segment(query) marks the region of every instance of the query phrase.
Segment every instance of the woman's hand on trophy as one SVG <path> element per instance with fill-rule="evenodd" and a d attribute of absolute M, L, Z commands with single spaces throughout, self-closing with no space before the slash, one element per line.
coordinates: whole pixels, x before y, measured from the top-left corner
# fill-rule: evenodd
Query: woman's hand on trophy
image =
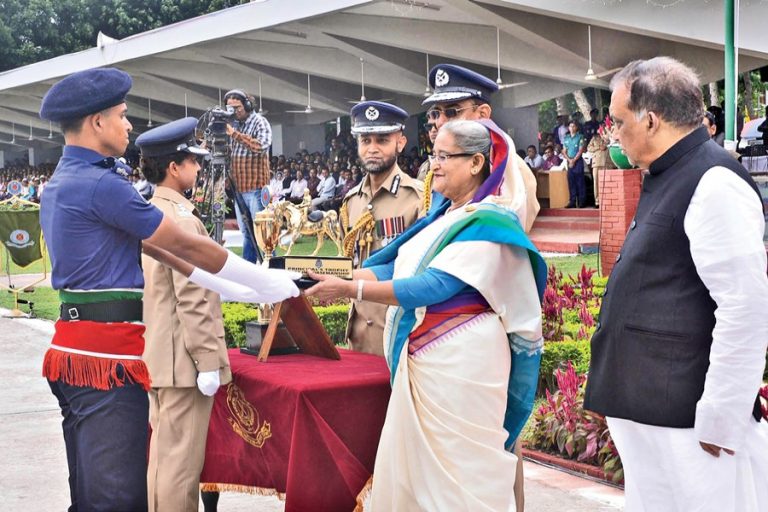
<path fill-rule="evenodd" d="M 333 276 L 315 273 L 311 271 L 307 271 L 308 277 L 317 281 L 318 283 L 304 291 L 306 296 L 314 296 L 321 300 L 333 300 L 344 297 L 350 298 L 355 296 L 356 290 L 354 281 L 343 279 Z"/>

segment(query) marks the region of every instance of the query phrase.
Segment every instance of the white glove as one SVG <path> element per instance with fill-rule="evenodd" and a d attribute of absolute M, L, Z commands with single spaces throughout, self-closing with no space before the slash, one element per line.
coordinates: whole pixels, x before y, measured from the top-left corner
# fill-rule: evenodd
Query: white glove
<path fill-rule="evenodd" d="M 247 262 L 230 251 L 228 257 L 223 268 L 217 274 L 211 274 L 195 267 L 189 278 L 194 283 L 219 293 L 230 299 L 235 299 L 243 302 L 266 303 L 275 303 L 290 297 L 297 297 L 300 292 L 293 281 L 301 277 L 300 273 L 276 269 L 269 269 Z"/>
<path fill-rule="evenodd" d="M 235 283 L 219 277 L 199 268 L 195 267 L 188 279 L 192 282 L 200 286 L 213 291 L 219 294 L 223 302 L 232 302 L 259 303 L 264 302 L 262 294 L 258 291 L 238 283 Z M 289 276 L 292 280 L 300 278 L 300 273 L 288 272 Z M 286 272 L 281 270 L 275 270 L 279 272 Z"/>
<path fill-rule="evenodd" d="M 212 371 L 202 372 L 198 373 L 197 380 L 197 385 L 200 392 L 206 396 L 214 396 L 220 385 L 219 370 L 214 370 Z"/>
<path fill-rule="evenodd" d="M 229 251 L 228 257 L 222 269 L 214 275 L 236 283 L 240 283 L 256 291 L 260 297 L 260 302 L 267 303 L 276 303 L 291 297 L 297 297 L 300 293 L 292 278 L 290 273 L 283 270 L 271 269 L 250 263 Z"/>

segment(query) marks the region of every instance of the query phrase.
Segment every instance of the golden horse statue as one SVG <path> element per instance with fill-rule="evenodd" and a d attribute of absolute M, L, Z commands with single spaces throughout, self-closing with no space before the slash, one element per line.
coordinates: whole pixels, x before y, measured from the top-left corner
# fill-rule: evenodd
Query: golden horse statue
<path fill-rule="evenodd" d="M 316 256 L 323 244 L 326 236 L 333 241 L 337 248 L 337 256 L 342 256 L 341 236 L 341 226 L 338 218 L 338 214 L 334 211 L 323 212 L 321 211 L 309 212 L 311 200 L 309 191 L 305 190 L 303 201 L 297 205 L 285 200 L 279 202 L 274 205 L 274 211 L 275 217 L 282 220 L 283 225 L 289 233 L 280 238 L 280 247 L 286 249 L 285 255 L 290 255 L 294 245 L 300 236 L 317 236 L 317 244 L 312 256 Z M 287 244 L 282 243 L 286 236 L 291 241 Z"/>

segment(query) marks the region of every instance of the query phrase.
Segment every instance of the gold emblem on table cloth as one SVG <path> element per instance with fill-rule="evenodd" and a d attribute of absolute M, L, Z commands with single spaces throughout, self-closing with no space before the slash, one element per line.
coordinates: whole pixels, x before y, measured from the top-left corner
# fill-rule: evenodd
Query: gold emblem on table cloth
<path fill-rule="evenodd" d="M 271 431 L 271 425 L 265 421 L 261 424 L 258 412 L 246 399 L 241 389 L 233 383 L 227 385 L 227 404 L 230 414 L 228 421 L 234 432 L 254 447 L 262 448 L 266 440 L 272 436 Z"/>

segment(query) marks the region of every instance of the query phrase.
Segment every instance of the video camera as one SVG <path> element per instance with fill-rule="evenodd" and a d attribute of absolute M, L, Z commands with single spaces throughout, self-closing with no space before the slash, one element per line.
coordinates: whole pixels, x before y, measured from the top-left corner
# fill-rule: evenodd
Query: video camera
<path fill-rule="evenodd" d="M 213 146 L 226 145 L 228 137 L 226 131 L 226 127 L 231 121 L 235 114 L 234 109 L 228 105 L 225 109 L 217 106 L 212 108 L 207 112 L 208 116 L 208 124 L 205 130 L 205 136 L 206 142 L 210 142 Z"/>
<path fill-rule="evenodd" d="M 197 183 L 193 194 L 197 203 L 197 208 L 206 227 L 214 240 L 221 242 L 223 238 L 223 228 L 226 196 L 224 191 L 229 171 L 230 143 L 226 125 L 231 123 L 235 113 L 233 107 L 226 107 L 214 106 L 206 111 L 199 119 L 196 130 L 197 137 L 203 139 L 210 156 L 205 159 L 199 173 Z"/>

